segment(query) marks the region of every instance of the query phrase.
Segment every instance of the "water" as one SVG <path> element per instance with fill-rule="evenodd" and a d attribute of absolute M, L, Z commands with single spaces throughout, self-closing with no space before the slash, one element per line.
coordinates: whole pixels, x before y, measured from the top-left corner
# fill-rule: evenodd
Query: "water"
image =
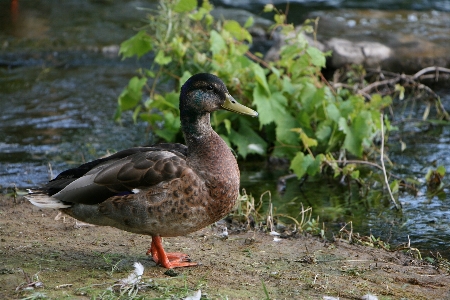
<path fill-rule="evenodd" d="M 305 14 L 305 12 L 317 10 L 332 10 L 350 8 L 378 9 L 383 10 L 397 10 L 401 9 L 408 10 L 427 10 L 450 11 L 450 2 L 447 0 L 385 0 L 378 1 L 358 0 L 282 0 L 273 0 L 269 1 L 265 0 L 242 0 L 238 1 L 228 0 L 213 0 L 212 3 L 232 7 L 240 7 L 255 12 L 262 11 L 262 9 L 266 4 L 271 3 L 284 10 L 288 2 L 289 4 L 289 10 L 293 15 L 300 16 Z"/>
<path fill-rule="evenodd" d="M 122 127 L 112 121 L 118 96 L 139 65 L 152 63 L 149 57 L 137 62 L 133 60 L 121 61 L 117 54 L 117 45 L 132 35 L 145 16 L 145 12 L 135 10 L 135 6 L 149 6 L 138 1 L 31 1 L 20 1 L 18 15 L 10 14 L 9 1 L 0 2 L 0 140 L 0 186 L 5 190 L 14 184 L 21 188 L 35 187 L 43 183 L 49 178 L 48 164 L 51 164 L 54 174 L 81 163 L 113 151 L 150 142 L 145 126 L 132 124 L 127 117 Z M 414 247 L 439 251 L 449 257 L 448 248 L 450 241 L 449 189 L 447 184 L 442 195 L 428 197 L 424 184 L 420 186 L 418 197 L 402 192 L 400 199 L 404 206 L 402 214 L 394 212 L 385 194 L 376 194 L 377 188 L 371 197 L 360 197 L 354 186 L 349 194 L 348 186 L 309 179 L 301 185 L 294 179 L 289 180 L 284 195 L 276 192 L 277 177 L 288 174 L 287 168 L 266 167 L 260 162 L 242 162 L 242 187 L 257 198 L 269 189 L 277 213 L 298 214 L 301 204 L 312 206 L 315 214 L 320 215 L 328 230 L 335 232 L 352 219 L 355 230 L 365 234 L 371 233 L 395 244 L 407 242 L 409 236 Z M 390 158 L 400 164 L 394 171 L 398 176 L 424 178 L 428 167 L 434 163 L 450 169 L 450 130 L 448 126 L 434 126 L 426 130 L 407 121 L 402 139 L 408 146 L 404 152 L 400 151 L 399 136 L 393 136 L 388 145 Z M 445 1 L 409 1 L 410 9 L 426 2 L 432 10 L 438 5 L 445 8 Z M 444 105 L 450 111 L 450 90 L 441 88 L 437 91 L 443 98 Z M 328 10 L 336 6 L 333 1 L 310 2 Z M 420 118 L 423 109 L 413 113 L 413 118 Z M 268 196 L 264 195 L 264 207 L 267 207 Z M 406 123 L 397 118 L 399 125 Z M 342 1 L 348 4 L 360 2 Z M 291 11 L 295 9 L 292 1 Z M 367 7 L 362 3 L 359 7 Z"/>
<path fill-rule="evenodd" d="M 24 67 L 12 69 L 0 69 L 0 80 L 1 95 L 0 110 L 4 112 L 0 117 L 1 126 L 0 139 L 1 160 L 0 165 L 0 185 L 7 187 L 14 183 L 21 187 L 35 186 L 47 178 L 47 162 L 52 164 L 54 171 L 58 172 L 71 165 L 105 154 L 108 149 L 112 151 L 140 144 L 146 140 L 142 126 L 135 127 L 128 123 L 121 127 L 113 122 L 112 117 L 115 110 L 117 96 L 132 75 L 135 67 L 122 63 L 117 59 L 106 58 L 100 54 L 87 54 L 75 52 L 63 54 L 71 63 L 60 68 L 52 66 L 42 67 Z"/>
<path fill-rule="evenodd" d="M 141 25 L 146 13 L 135 9 L 143 3 L 136 1 L 127 1 L 118 3 L 82 1 L 65 1 L 61 3 L 52 1 L 19 1 L 19 10 L 11 12 L 8 1 L 2 1 L 0 9 L 0 93 L 0 182 L 0 187 L 7 188 L 14 184 L 22 188 L 36 186 L 48 179 L 48 163 L 50 163 L 55 174 L 67 168 L 116 150 L 147 143 L 148 139 L 143 126 L 136 126 L 126 121 L 122 127 L 112 121 L 118 96 L 139 65 L 135 60 L 121 61 L 117 53 L 119 44 L 136 32 L 134 28 Z M 151 63 L 144 58 L 140 63 Z"/>

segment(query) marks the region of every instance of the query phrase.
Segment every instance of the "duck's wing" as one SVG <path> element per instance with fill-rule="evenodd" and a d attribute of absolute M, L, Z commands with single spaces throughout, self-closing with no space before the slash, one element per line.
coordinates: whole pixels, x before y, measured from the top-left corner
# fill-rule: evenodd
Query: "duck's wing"
<path fill-rule="evenodd" d="M 37 195 L 46 194 L 67 204 L 73 203 L 92 204 L 98 204 L 115 195 L 122 195 L 132 193 L 134 189 L 150 189 L 156 185 L 179 177 L 186 166 L 185 155 L 187 151 L 186 146 L 179 144 L 163 144 L 150 147 L 140 147 L 124 150 L 107 157 L 93 161 L 63 172 L 41 189 L 32 191 Z M 32 193 L 27 198 L 32 198 Z"/>

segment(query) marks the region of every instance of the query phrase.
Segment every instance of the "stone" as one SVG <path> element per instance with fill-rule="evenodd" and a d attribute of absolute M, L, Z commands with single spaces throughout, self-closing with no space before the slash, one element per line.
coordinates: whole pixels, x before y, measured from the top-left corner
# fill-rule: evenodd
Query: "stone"
<path fill-rule="evenodd" d="M 367 67 L 376 67 L 382 64 L 382 62 L 390 58 L 392 53 L 390 48 L 380 43 L 376 42 L 363 41 L 359 42 L 353 42 L 345 39 L 333 38 L 326 42 L 326 44 L 328 49 L 333 51 L 331 62 L 332 68 L 339 68 L 349 64 L 361 64 Z"/>

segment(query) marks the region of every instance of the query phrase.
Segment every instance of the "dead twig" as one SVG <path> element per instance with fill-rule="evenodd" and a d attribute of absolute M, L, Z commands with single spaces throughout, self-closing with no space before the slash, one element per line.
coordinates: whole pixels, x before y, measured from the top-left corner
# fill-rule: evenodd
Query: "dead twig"
<path fill-rule="evenodd" d="M 386 187 L 389 193 L 391 201 L 392 201 L 398 211 L 399 210 L 401 209 L 401 203 L 396 201 L 391 191 L 387 175 L 384 163 L 384 115 L 382 112 L 380 116 L 381 128 L 381 138 L 380 155 L 380 159 L 383 173 L 386 185 Z"/>
<path fill-rule="evenodd" d="M 432 66 L 433 67 L 428 67 L 424 68 L 416 73 L 412 76 L 415 79 L 420 79 L 420 77 L 427 73 L 434 72 L 436 73 L 432 76 L 438 80 L 439 76 L 439 72 L 444 73 L 449 73 L 450 75 L 450 69 L 442 67 Z"/>

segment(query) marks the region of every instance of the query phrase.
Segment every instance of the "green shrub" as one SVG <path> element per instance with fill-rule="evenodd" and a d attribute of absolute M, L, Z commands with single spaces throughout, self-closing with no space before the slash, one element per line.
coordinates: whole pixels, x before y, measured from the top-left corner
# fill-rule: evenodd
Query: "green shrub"
<path fill-rule="evenodd" d="M 215 112 L 212 117 L 212 126 L 243 159 L 252 154 L 264 156 L 269 155 L 291 159 L 291 169 L 300 177 L 306 174 L 313 175 L 320 171 L 324 161 L 334 162 L 333 153 L 345 158 L 349 154 L 361 158 L 375 152 L 374 139 L 380 136 L 381 124 L 381 110 L 391 104 L 391 98 L 373 94 L 370 101 L 346 89 L 333 90 L 322 77 L 321 69 L 325 67 L 327 53 L 323 53 L 308 43 L 304 35 L 313 32 L 312 22 L 306 22 L 302 29 L 295 31 L 293 26 L 285 23 L 285 16 L 270 5 L 266 6 L 266 11 L 275 10 L 275 23 L 271 29 L 280 31 L 287 36 L 291 36 L 281 51 L 279 61 L 267 63 L 260 59 L 260 55 L 248 52 L 253 39 L 247 29 L 253 25 L 253 19 L 249 18 L 243 26 L 233 20 L 214 20 L 211 14 L 212 5 L 204 0 L 199 8 L 196 0 L 183 1 L 161 1 L 158 10 L 150 12 L 147 26 L 121 45 L 120 53 L 124 59 L 135 56 L 140 57 L 150 52 L 155 55 L 152 65 L 139 70 L 139 76 L 133 77 L 119 98 L 116 118 L 120 119 L 122 111 L 134 109 L 133 120 L 146 121 L 157 136 L 169 142 L 181 140 L 178 104 L 178 93 L 161 91 L 158 87 L 161 83 L 175 81 L 177 90 L 193 74 L 200 72 L 214 73 L 224 81 L 232 95 L 245 105 L 251 106 L 259 112 L 259 117 L 253 119 L 224 111 Z M 357 178 L 360 173 L 352 168 L 346 168 L 352 178 Z M 335 173 L 339 174 L 345 170 L 334 167 Z M 387 119 L 385 128 L 390 129 Z"/>

